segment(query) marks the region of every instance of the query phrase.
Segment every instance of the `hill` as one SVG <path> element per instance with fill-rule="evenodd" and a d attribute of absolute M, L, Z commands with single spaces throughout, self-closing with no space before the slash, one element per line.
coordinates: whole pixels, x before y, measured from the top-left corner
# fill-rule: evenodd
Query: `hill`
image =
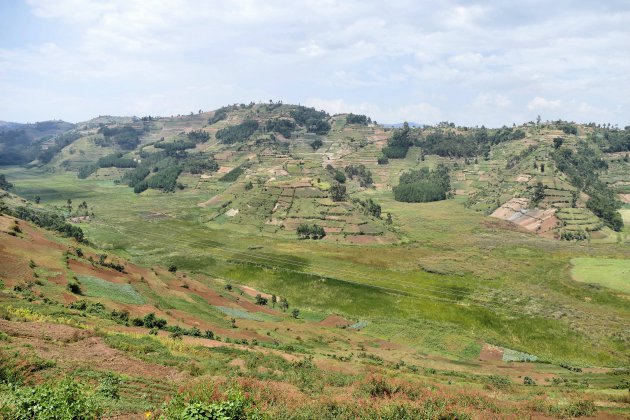
<path fill-rule="evenodd" d="M 596 412 L 611 416 L 627 414 L 628 309 L 626 288 L 617 279 L 629 257 L 627 229 L 614 214 L 627 219 L 628 162 L 625 156 L 627 130 L 559 121 L 493 129 L 454 126 L 384 128 L 364 116 L 332 115 L 292 104 L 229 105 L 213 112 L 174 117 L 102 118 L 75 126 L 71 141 L 58 149 L 47 163 L 1 169 L 13 188 L 2 196 L 1 277 L 5 285 L 0 304 L 5 309 L 8 340 L 2 351 L 17 351 L 24 343 L 32 346 L 28 357 L 47 368 L 31 372 L 9 362 L 6 371 L 37 383 L 70 373 L 83 379 L 85 395 L 117 379 L 121 400 L 94 395 L 110 415 L 184 410 L 187 392 L 214 401 L 239 401 L 235 388 L 253 397 L 242 404 L 273 417 L 332 418 L 381 417 L 387 418 L 457 416 L 580 416 Z M 396 201 L 394 188 L 409 184 L 408 200 Z M 35 332 L 44 327 L 54 332 L 43 344 Z M 161 404 L 180 387 L 181 395 L 161 410 Z M 141 394 L 156 391 L 156 399 L 142 402 Z M 439 183 L 439 195 L 424 194 Z M 57 365 L 47 366 L 53 354 Z"/>

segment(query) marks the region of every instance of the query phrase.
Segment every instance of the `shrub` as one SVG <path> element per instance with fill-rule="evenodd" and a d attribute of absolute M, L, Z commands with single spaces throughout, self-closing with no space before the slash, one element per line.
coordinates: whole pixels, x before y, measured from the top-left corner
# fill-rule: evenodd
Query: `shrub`
<path fill-rule="evenodd" d="M 72 281 L 68 283 L 67 288 L 70 292 L 74 294 L 81 295 L 82 293 L 82 291 L 80 286 L 76 281 Z"/>
<path fill-rule="evenodd" d="M 97 419 L 101 417 L 102 411 L 92 396 L 88 394 L 83 385 L 67 379 L 55 385 L 47 384 L 40 385 L 33 388 L 17 388 L 9 398 L 9 403 L 2 408 L 2 414 L 7 416 L 4 418 L 21 419 L 66 419 L 70 420 L 89 419 Z"/>
<path fill-rule="evenodd" d="M 525 376 L 523 379 L 523 381 L 524 385 L 531 386 L 535 386 L 536 384 L 535 380 L 528 376 Z"/>
<path fill-rule="evenodd" d="M 98 392 L 108 398 L 116 400 L 120 398 L 119 392 L 121 381 L 119 377 L 108 371 L 101 380 L 99 385 Z"/>

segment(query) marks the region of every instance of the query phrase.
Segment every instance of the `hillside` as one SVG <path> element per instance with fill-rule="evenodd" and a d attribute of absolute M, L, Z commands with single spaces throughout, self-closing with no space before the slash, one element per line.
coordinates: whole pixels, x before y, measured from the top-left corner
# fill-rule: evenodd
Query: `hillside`
<path fill-rule="evenodd" d="M 629 349 L 627 272 L 629 259 L 630 131 L 560 121 L 494 129 L 461 127 L 446 123 L 435 126 L 386 128 L 356 114 L 331 115 L 295 105 L 251 103 L 180 117 L 98 117 L 57 135 L 49 158 L 0 168 L 12 188 L 0 194 L 0 277 L 4 364 L 0 371 L 31 384 L 69 375 L 82 379 L 83 389 L 109 415 L 138 416 L 147 411 L 175 419 L 185 409 L 188 393 L 215 401 L 231 401 L 272 418 L 347 418 L 530 417 L 625 416 L 628 412 Z M 101 391 L 116 382 L 119 400 Z M 241 402 L 235 389 L 252 398 Z"/>

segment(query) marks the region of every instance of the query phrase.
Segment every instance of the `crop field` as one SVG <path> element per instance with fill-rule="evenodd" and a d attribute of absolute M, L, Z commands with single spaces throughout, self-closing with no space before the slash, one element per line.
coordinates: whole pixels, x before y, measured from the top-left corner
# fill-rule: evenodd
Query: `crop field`
<path fill-rule="evenodd" d="M 577 281 L 592 284 L 602 285 L 608 288 L 630 294 L 630 261 L 622 259 L 584 258 L 576 258 L 571 260 L 572 266 L 571 273 L 573 278 Z"/>

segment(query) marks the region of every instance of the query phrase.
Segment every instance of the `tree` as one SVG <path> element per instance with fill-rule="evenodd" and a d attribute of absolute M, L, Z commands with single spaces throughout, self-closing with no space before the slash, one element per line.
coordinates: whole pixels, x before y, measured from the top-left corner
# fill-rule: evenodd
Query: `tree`
<path fill-rule="evenodd" d="M 533 192 L 531 201 L 533 206 L 537 207 L 540 202 L 546 197 L 545 190 L 543 185 L 542 182 L 538 182 Z"/>
<path fill-rule="evenodd" d="M 168 268 L 168 271 L 172 273 L 178 272 L 177 271 L 177 266 L 174 264 L 170 264 Z"/>
<path fill-rule="evenodd" d="M 273 293 L 271 299 L 272 305 L 275 309 L 275 306 L 277 302 L 277 296 L 274 294 Z"/>
<path fill-rule="evenodd" d="M 36 204 L 39 204 L 41 200 L 41 197 L 38 195 L 34 197 L 36 198 L 34 199 Z"/>
<path fill-rule="evenodd" d="M 280 301 L 279 305 L 282 310 L 285 311 L 289 308 L 289 304 L 286 298 L 281 298 Z"/>
<path fill-rule="evenodd" d="M 545 171 L 545 164 L 543 163 L 540 164 L 540 169 L 541 173 L 544 173 Z"/>
<path fill-rule="evenodd" d="M 310 144 L 311 147 L 315 150 L 319 149 L 323 144 L 322 140 L 318 138 L 319 139 L 316 139 L 312 142 Z"/>
<path fill-rule="evenodd" d="M 295 308 L 292 311 L 291 316 L 296 319 L 299 317 L 299 313 L 300 313 L 299 309 Z"/>
<path fill-rule="evenodd" d="M 557 137 L 553 139 L 553 145 L 555 149 L 559 149 L 562 145 L 564 140 L 562 137 Z"/>
<path fill-rule="evenodd" d="M 257 294 L 255 297 L 255 303 L 262 306 L 267 305 L 268 301 L 268 299 L 261 296 L 261 294 Z"/>
<path fill-rule="evenodd" d="M 340 183 L 344 183 L 346 182 L 346 178 L 345 174 L 341 171 L 337 169 L 335 172 L 334 177 L 335 180 Z"/>
<path fill-rule="evenodd" d="M 344 201 L 346 197 L 346 186 L 337 183 L 333 185 L 332 185 L 330 189 L 331 196 L 332 200 L 337 202 L 342 201 Z"/>

